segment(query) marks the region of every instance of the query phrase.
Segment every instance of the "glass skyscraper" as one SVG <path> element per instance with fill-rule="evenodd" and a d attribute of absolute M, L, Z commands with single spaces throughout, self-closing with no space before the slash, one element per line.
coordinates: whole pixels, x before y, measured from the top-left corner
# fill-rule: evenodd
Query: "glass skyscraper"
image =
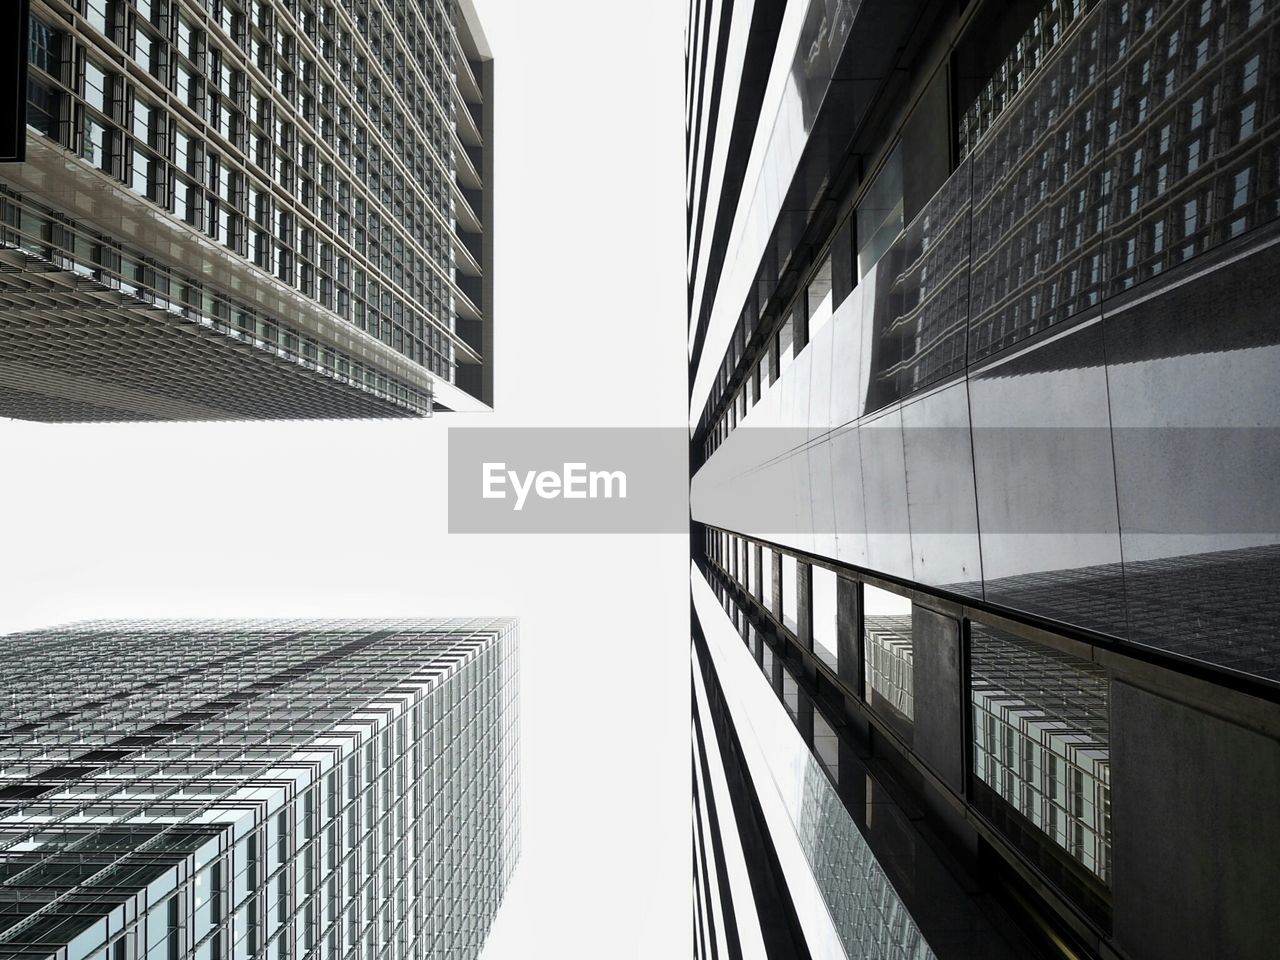
<path fill-rule="evenodd" d="M 1270 957 L 1275 949 L 1280 826 L 1269 810 L 1280 792 L 1280 518 L 1273 486 L 1280 469 L 1280 4 L 1269 0 L 691 1 L 688 25 L 686 99 L 693 627 L 696 946 L 697 957 Z"/>
<path fill-rule="evenodd" d="M 425 416 L 436 410 L 483 410 L 492 405 L 492 58 L 469 0 L 32 0 L 26 28 L 4 38 L 6 59 L 27 58 L 25 161 L 0 164 L 0 415 L 39 420 L 103 421 Z"/>
<path fill-rule="evenodd" d="M 477 958 L 520 852 L 517 624 L 508 618 L 398 621 L 92 622 L 0 638 L 0 687 L 5 703 L 0 734 L 0 956 L 45 960 L 156 960 L 160 958 Z"/>

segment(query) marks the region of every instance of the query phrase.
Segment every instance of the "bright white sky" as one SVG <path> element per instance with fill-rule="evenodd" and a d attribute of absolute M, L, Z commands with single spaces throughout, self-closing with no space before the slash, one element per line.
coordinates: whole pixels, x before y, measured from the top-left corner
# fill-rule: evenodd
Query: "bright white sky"
<path fill-rule="evenodd" d="M 518 615 L 522 623 L 524 854 L 483 960 L 672 957 L 690 950 L 687 542 L 679 536 L 449 536 L 446 531 L 446 431 L 449 424 L 685 426 L 686 412 L 683 203 L 683 0 L 604 8 L 591 0 L 475 0 L 497 61 L 496 414 L 409 422 L 52 426 L 0 420 L 0 633 L 97 616 Z"/>

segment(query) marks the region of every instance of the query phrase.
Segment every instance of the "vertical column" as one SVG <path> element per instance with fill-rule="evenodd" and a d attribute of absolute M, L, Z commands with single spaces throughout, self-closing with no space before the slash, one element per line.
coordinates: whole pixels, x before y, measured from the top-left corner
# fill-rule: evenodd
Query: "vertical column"
<path fill-rule="evenodd" d="M 846 687 L 844 719 L 864 742 L 868 734 L 867 720 L 855 705 L 865 689 L 864 660 L 862 653 L 863 623 L 860 584 L 855 581 L 837 577 L 837 675 Z M 843 790 L 846 769 L 851 769 L 851 765 L 846 763 L 842 754 L 840 770 Z"/>
<path fill-rule="evenodd" d="M 797 640 L 802 649 L 810 652 L 814 651 L 813 630 L 812 581 L 812 566 L 807 563 L 797 563 Z M 807 682 L 815 682 L 817 672 L 815 662 L 811 659 L 803 662 L 803 671 Z M 806 702 L 809 713 L 808 727 L 810 741 L 812 737 L 812 705 L 807 703 L 807 698 L 803 698 Z"/>
<path fill-rule="evenodd" d="M 797 566 L 797 583 L 796 587 L 797 607 L 797 639 L 803 650 L 813 651 L 812 573 L 811 564 L 800 562 Z"/>
<path fill-rule="evenodd" d="M 964 787 L 964 745 L 966 735 L 962 694 L 964 683 L 961 656 L 959 621 L 915 604 L 912 611 L 912 639 L 914 706 L 913 746 L 916 753 L 959 794 Z"/>
<path fill-rule="evenodd" d="M 853 691 L 860 693 L 864 688 L 863 666 L 861 608 L 859 583 L 839 577 L 837 581 L 837 655 L 838 677 Z"/>
<path fill-rule="evenodd" d="M 769 608 L 772 614 L 780 620 L 782 608 L 782 565 L 781 554 L 776 551 L 772 551 L 773 557 L 771 565 L 772 581 L 770 592 Z"/>

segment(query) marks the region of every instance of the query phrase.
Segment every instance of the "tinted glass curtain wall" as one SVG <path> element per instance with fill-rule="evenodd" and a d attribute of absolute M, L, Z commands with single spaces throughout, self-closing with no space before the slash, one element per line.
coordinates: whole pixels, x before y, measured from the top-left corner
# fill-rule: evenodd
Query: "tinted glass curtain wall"
<path fill-rule="evenodd" d="M 1280 515 L 1270 491 L 1280 470 L 1280 329 L 1273 320 L 1280 265 L 1280 4 L 1263 0 L 1030 0 L 1018 3 L 791 3 L 771 26 L 770 54 L 749 111 L 690 85 L 691 183 L 716 174 L 735 145 L 750 157 L 713 186 L 726 257 L 714 270 L 691 248 L 690 407 L 695 676 L 731 701 L 734 687 L 769 686 L 934 954 L 967 956 L 954 932 L 982 913 L 987 937 L 1022 956 L 1267 956 L 1277 926 L 1265 894 L 1279 879 L 1280 829 L 1249 814 L 1280 799 L 1280 617 L 1276 589 Z M 765 857 L 745 857 L 750 883 L 707 885 L 697 904 L 704 931 L 742 926 L 741 893 L 787 908 L 805 945 L 802 888 L 814 881 L 831 919 L 841 903 L 813 865 L 803 882 Z M 783 851 L 805 821 L 722 815 L 723 849 Z M 959 852 L 967 889 L 983 891 L 995 915 L 960 896 L 943 911 L 920 877 L 936 848 Z M 717 737 L 725 766 L 759 734 L 759 706 L 718 714 L 737 739 Z M 729 672 L 711 653 L 711 633 L 730 630 L 759 670 Z M 862 768 L 907 815 L 900 831 L 868 812 Z M 744 64 L 717 64 L 714 45 L 695 30 L 689 60 L 746 76 Z M 749 34 L 761 5 L 734 5 L 730 27 Z M 743 779 L 758 804 L 773 780 Z M 872 882 L 847 858 L 849 884 Z"/>

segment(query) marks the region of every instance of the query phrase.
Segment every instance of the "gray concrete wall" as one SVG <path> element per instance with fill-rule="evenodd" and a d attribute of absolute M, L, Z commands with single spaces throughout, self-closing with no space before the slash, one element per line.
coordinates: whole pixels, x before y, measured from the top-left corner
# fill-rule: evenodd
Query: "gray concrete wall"
<path fill-rule="evenodd" d="M 959 794 L 964 792 L 964 739 L 967 733 L 961 696 L 964 687 L 962 669 L 959 621 L 915 604 L 912 615 L 913 672 L 915 713 L 913 743 L 914 751 Z"/>
<path fill-rule="evenodd" d="M 1115 940 L 1135 960 L 1165 960 L 1176 957 L 1262 960 L 1280 955 L 1280 741 L 1122 682 L 1111 683 L 1112 792 Z"/>

